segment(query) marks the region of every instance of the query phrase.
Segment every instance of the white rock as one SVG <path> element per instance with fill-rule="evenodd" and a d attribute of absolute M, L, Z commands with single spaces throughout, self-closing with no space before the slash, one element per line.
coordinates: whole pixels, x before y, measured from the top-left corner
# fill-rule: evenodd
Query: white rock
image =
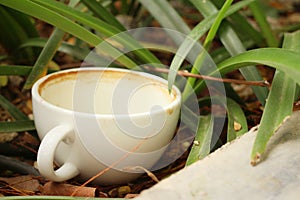
<path fill-rule="evenodd" d="M 261 200 L 291 200 L 300 199 L 300 112 L 295 112 L 274 135 L 268 145 L 267 151 L 261 162 L 257 166 L 253 167 L 250 163 L 250 155 L 257 131 L 251 131 L 229 144 L 226 145 L 202 160 L 197 162 L 162 181 L 151 188 L 142 192 L 135 200 L 151 200 L 170 199 L 174 200 L 183 199 L 193 200 L 191 199 L 232 200 L 250 199 Z"/>

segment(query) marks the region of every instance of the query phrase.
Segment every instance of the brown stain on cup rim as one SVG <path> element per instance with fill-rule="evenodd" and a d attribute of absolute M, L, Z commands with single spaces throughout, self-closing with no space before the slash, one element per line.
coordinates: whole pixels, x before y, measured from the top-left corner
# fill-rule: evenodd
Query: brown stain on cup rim
<path fill-rule="evenodd" d="M 153 77 L 143 76 L 142 74 L 138 74 L 138 72 L 124 71 L 119 71 L 107 69 L 104 70 L 94 69 L 85 70 L 83 69 L 76 71 L 67 71 L 69 70 L 64 71 L 54 72 L 53 74 L 49 74 L 49 76 L 42 82 L 40 84 L 38 88 L 38 92 L 41 97 L 42 91 L 44 89 L 48 86 L 54 84 L 67 80 L 75 80 L 81 75 L 86 75 L 97 72 L 100 73 L 99 76 L 104 76 L 109 78 L 118 79 L 125 76 L 128 74 L 131 76 L 135 76 L 143 79 L 147 79 L 153 81 L 153 85 L 155 85 L 164 93 L 169 93 L 170 97 L 170 104 L 172 104 L 177 98 L 179 94 L 177 92 L 173 87 L 172 89 L 172 93 L 170 94 L 166 84 L 162 82 L 163 78 L 150 74 L 151 75 L 155 77 Z M 173 112 L 173 105 L 171 108 L 167 108 L 166 112 L 171 115 Z M 128 80 L 132 79 L 134 78 L 128 77 L 127 76 Z M 159 78 L 162 79 L 162 80 L 158 80 L 155 78 Z"/>

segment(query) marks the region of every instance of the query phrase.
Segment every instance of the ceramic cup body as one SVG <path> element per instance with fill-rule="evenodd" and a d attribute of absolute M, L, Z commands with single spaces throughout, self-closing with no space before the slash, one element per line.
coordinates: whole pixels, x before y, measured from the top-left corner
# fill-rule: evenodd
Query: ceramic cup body
<path fill-rule="evenodd" d="M 142 173 L 141 168 L 150 169 L 160 158 L 173 136 L 179 119 L 181 96 L 180 91 L 174 86 L 169 94 L 166 80 L 150 74 L 120 69 L 94 68 L 79 68 L 77 69 L 65 70 L 48 75 L 38 80 L 32 88 L 33 111 L 36 128 L 39 136 L 42 141 L 38 153 L 37 163 L 40 173 L 47 178 L 54 181 L 63 181 L 78 176 L 82 181 L 90 178 L 109 167 L 110 169 L 93 181 L 100 184 L 111 184 L 124 183 L 135 179 Z M 53 163 L 58 164 L 58 169 L 54 169 Z"/>

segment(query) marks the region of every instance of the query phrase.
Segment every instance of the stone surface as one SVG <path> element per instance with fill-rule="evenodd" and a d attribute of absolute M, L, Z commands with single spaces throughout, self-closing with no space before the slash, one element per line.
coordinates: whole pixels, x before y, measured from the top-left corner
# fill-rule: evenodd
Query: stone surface
<path fill-rule="evenodd" d="M 284 199 L 291 200 L 300 198 L 300 123 L 300 112 L 296 112 L 285 122 L 272 138 L 268 145 L 267 151 L 261 162 L 256 167 L 250 166 L 250 155 L 257 131 L 253 129 L 246 134 L 216 151 L 205 158 L 182 170 L 157 184 L 153 187 L 142 192 L 135 200 L 170 199 L 174 200 L 183 199 L 203 199 L 220 200 L 228 199 L 232 200 L 236 199 L 275 200 L 280 200 Z"/>

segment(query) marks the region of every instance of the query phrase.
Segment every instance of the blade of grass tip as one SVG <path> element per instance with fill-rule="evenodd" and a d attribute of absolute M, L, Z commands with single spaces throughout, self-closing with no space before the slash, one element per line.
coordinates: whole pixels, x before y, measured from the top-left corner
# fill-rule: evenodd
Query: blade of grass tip
<path fill-rule="evenodd" d="M 287 116 L 291 115 L 293 108 L 294 97 L 296 90 L 296 83 L 285 73 L 279 70 L 276 70 L 271 89 L 266 106 L 264 110 L 256 138 L 252 149 L 251 158 L 251 164 L 256 165 L 260 160 L 262 155 L 265 151 L 267 144 L 269 140 L 282 123 Z M 293 34 L 285 34 L 284 37 L 283 48 L 294 50 L 300 53 L 299 43 L 300 41 L 300 33 L 299 31 Z"/>
<path fill-rule="evenodd" d="M 216 17 L 218 13 L 214 13 L 203 20 L 195 26 L 182 43 L 176 53 L 171 63 L 170 68 L 170 72 L 168 76 L 168 81 L 170 89 L 174 83 L 177 73 L 177 72 L 182 64 L 186 58 L 186 57 L 192 53 L 191 50 L 196 41 L 198 41 L 209 29 L 214 22 Z M 250 3 L 254 1 L 255 0 L 244 0 L 246 1 L 241 1 L 237 3 L 236 3 L 229 8 L 224 17 L 226 17 L 236 12 Z M 193 54 L 190 59 L 193 63 L 194 58 Z M 197 57 L 197 55 L 194 56 Z"/>
<path fill-rule="evenodd" d="M 9 113 L 14 119 L 19 120 L 28 120 L 28 117 L 22 112 L 14 105 L 8 100 L 3 96 L 0 93 L 0 106 L 9 112 Z"/>
<path fill-rule="evenodd" d="M 0 134 L 2 133 L 17 132 L 30 131 L 35 130 L 34 120 L 18 120 L 18 121 L 6 122 L 0 122 Z"/>
<path fill-rule="evenodd" d="M 30 89 L 35 82 L 36 81 L 47 72 L 48 64 L 51 61 L 60 45 L 65 34 L 65 32 L 57 28 L 55 28 L 52 34 L 44 47 L 37 60 L 33 67 L 33 68 L 27 79 L 23 88 L 26 89 Z"/>
<path fill-rule="evenodd" d="M 265 13 L 260 4 L 260 1 L 255 1 L 249 5 L 249 7 L 251 11 L 252 12 L 256 22 L 257 22 L 263 35 L 266 40 L 269 47 L 277 47 L 279 43 L 273 33 L 266 19 Z"/>
<path fill-rule="evenodd" d="M 233 0 L 226 0 L 219 12 L 214 22 L 211 27 L 205 40 L 203 46 L 204 50 L 208 50 L 209 49 L 212 42 L 215 37 L 220 25 L 224 18 L 226 12 L 232 4 Z M 201 51 L 199 55 L 198 55 L 192 68 L 191 73 L 196 74 L 200 73 L 200 69 L 205 61 L 204 61 L 207 56 L 207 55 L 206 51 Z M 189 77 L 187 81 L 188 82 L 187 85 L 193 86 L 191 87 L 186 87 L 183 92 L 183 101 L 185 101 L 190 95 L 192 93 L 191 88 L 194 87 L 195 83 L 197 79 Z"/>
<path fill-rule="evenodd" d="M 213 116 L 209 115 L 207 116 L 200 116 L 199 126 L 193 143 L 191 150 L 189 154 L 185 165 L 187 166 L 192 164 L 197 161 L 202 159 L 207 156 L 210 152 L 211 148 L 211 143 L 213 132 L 214 121 Z"/>

